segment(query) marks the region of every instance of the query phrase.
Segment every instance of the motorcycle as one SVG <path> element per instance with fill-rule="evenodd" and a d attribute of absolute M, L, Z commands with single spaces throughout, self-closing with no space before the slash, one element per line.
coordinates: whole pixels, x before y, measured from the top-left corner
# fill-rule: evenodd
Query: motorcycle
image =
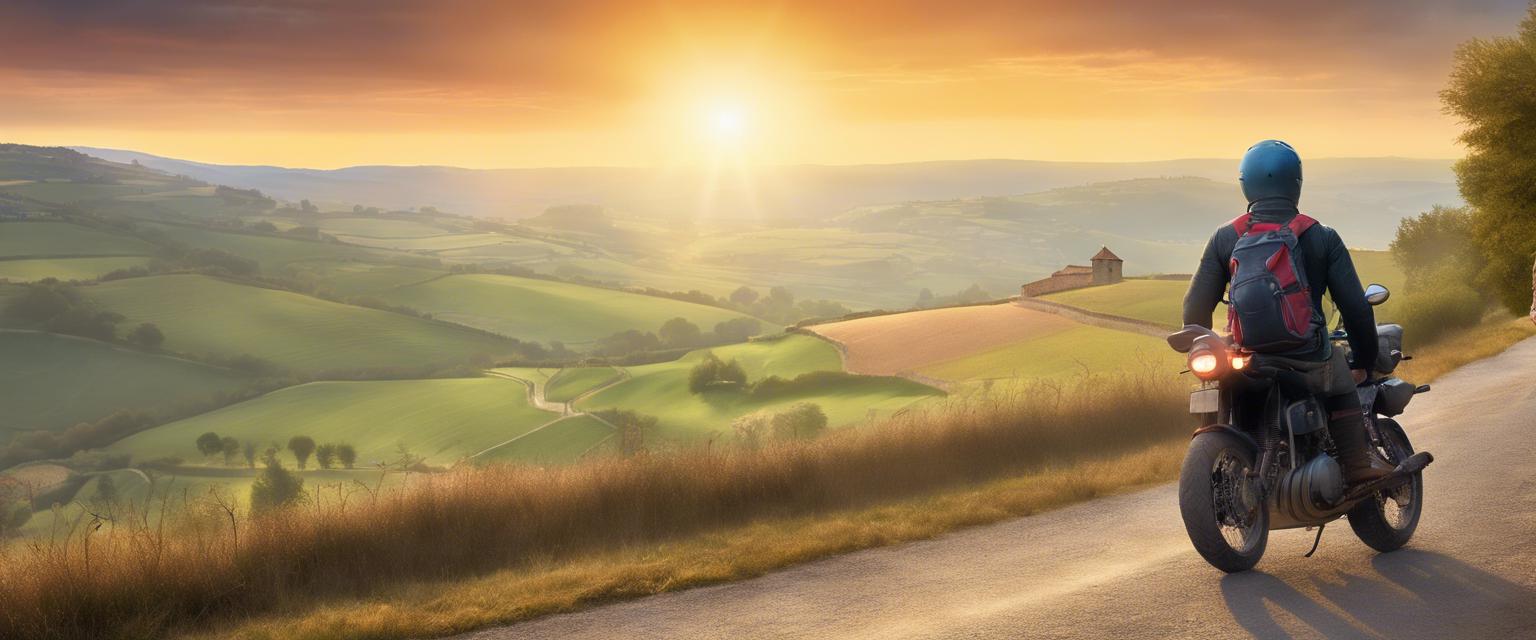
<path fill-rule="evenodd" d="M 1188 536 L 1199 554 L 1214 567 L 1229 573 L 1249 570 L 1264 556 L 1270 530 L 1317 527 L 1317 536 L 1307 557 L 1315 553 L 1325 525 L 1345 516 L 1358 539 L 1381 553 L 1404 546 L 1414 534 L 1423 506 L 1422 469 L 1434 460 L 1428 452 L 1416 452 L 1396 419 L 1415 395 L 1430 391 L 1429 385 L 1415 386 L 1391 375 L 1400 361 L 1412 359 L 1401 351 L 1402 327 L 1386 323 L 1377 327 L 1382 353 L 1371 367 L 1373 375 L 1357 386 L 1372 454 L 1394 467 L 1389 475 L 1356 487 L 1346 487 L 1321 400 L 1307 388 L 1301 374 L 1286 367 L 1267 365 L 1265 357 L 1244 351 L 1210 329 L 1192 324 L 1167 337 L 1168 344 L 1180 353 L 1187 353 L 1189 369 L 1201 382 L 1190 398 L 1190 412 L 1200 417 L 1183 464 L 1179 484 L 1180 509 Z M 1367 301 L 1374 306 L 1386 301 L 1391 292 L 1374 283 L 1365 290 Z M 1341 349 L 1349 336 L 1339 327 L 1329 337 Z"/>

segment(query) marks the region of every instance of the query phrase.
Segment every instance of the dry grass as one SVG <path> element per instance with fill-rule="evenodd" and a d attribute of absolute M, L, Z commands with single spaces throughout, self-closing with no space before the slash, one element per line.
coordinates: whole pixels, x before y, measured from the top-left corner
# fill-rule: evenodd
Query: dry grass
<path fill-rule="evenodd" d="M 1136 453 L 1063 467 L 881 506 L 806 517 L 774 519 L 692 537 L 680 542 L 635 546 L 570 562 L 547 562 L 464 581 L 411 583 L 364 600 L 347 600 L 312 609 L 300 601 L 282 608 L 291 610 L 194 637 L 257 640 L 280 638 L 295 640 L 386 639 L 437 637 L 584 608 L 602 603 L 754 577 L 787 566 L 857 550 L 930 538 L 960 528 L 997 522 L 1176 478 L 1184 447 L 1183 438 Z"/>
<path fill-rule="evenodd" d="M 1408 347 L 1403 350 L 1414 356 L 1413 360 L 1402 363 L 1394 374 L 1402 379 L 1418 384 L 1428 383 L 1445 374 L 1466 364 L 1496 355 L 1518 342 L 1536 335 L 1536 326 L 1526 317 L 1514 318 L 1507 311 L 1499 310 L 1487 314 L 1480 324 L 1469 329 L 1456 331 L 1425 347 Z"/>
<path fill-rule="evenodd" d="M 134 638 L 224 628 L 235 622 L 306 604 L 375 598 L 406 585 L 477 578 L 506 570 L 569 563 L 775 518 L 799 518 L 874 505 L 1081 461 L 1134 452 L 1181 437 L 1187 428 L 1182 382 L 1166 374 L 1087 380 L 1074 387 L 1036 385 L 959 401 L 863 429 L 838 432 L 810 443 L 786 443 L 755 451 L 722 448 L 683 451 L 554 468 L 500 467 L 461 470 L 381 493 L 339 490 L 318 494 L 304 507 L 256 521 L 230 515 L 212 505 L 175 514 L 151 528 L 142 519 L 123 520 L 58 541 L 39 542 L 0 558 L 0 638 Z M 861 545 L 809 540 L 807 547 L 717 570 L 718 579 Z M 1054 500 L 1068 500 L 1085 489 L 1067 482 Z M 618 589 L 598 598 L 620 597 L 629 592 Z M 1119 483 L 1111 476 L 1100 489 Z"/>

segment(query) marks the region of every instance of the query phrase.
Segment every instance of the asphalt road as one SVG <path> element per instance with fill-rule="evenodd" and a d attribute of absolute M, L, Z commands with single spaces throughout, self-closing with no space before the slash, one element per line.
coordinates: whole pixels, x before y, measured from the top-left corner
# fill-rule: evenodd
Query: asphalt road
<path fill-rule="evenodd" d="M 935 540 L 855 553 L 795 567 L 753 580 L 663 595 L 466 635 L 476 640 L 594 638 L 1151 638 L 1186 637 L 1536 638 L 1536 339 L 1530 339 L 1499 356 L 1446 375 L 1400 417 L 1418 449 L 1434 452 L 1437 461 L 1426 470 L 1426 503 L 1418 533 L 1406 549 L 1378 555 L 1358 541 L 1342 520 L 1329 526 L 1316 557 L 1303 558 L 1313 534 L 1299 530 L 1273 532 L 1266 557 L 1253 572 L 1227 576 L 1206 565 L 1189 546 L 1178 515 L 1172 484 L 949 535 Z"/>

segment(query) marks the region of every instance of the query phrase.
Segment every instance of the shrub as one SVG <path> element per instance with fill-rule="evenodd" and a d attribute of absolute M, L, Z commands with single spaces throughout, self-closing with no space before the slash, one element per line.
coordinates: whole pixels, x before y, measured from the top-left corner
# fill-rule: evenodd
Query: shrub
<path fill-rule="evenodd" d="M 316 448 L 316 443 L 311 437 L 301 435 L 292 437 L 287 444 L 287 448 L 293 455 L 300 470 L 305 468 L 310 457 L 314 452 Z"/>
<path fill-rule="evenodd" d="M 811 439 L 821 434 L 827 427 L 827 417 L 818 404 L 807 402 L 797 403 L 786 410 L 777 413 L 770 419 L 774 435 L 777 439 Z"/>
<path fill-rule="evenodd" d="M 347 469 L 352 469 L 356 461 L 357 455 L 353 446 L 345 443 L 341 443 L 336 445 L 335 453 L 338 461 Z"/>
<path fill-rule="evenodd" d="M 738 388 L 745 385 L 747 379 L 744 370 L 737 361 L 723 362 L 712 352 L 706 352 L 702 360 L 690 369 L 689 380 L 689 390 L 693 393 L 698 394 L 708 390 L 723 387 L 731 387 Z"/>
<path fill-rule="evenodd" d="M 260 473 L 251 488 L 250 501 L 252 513 L 257 515 L 271 512 L 298 503 L 303 495 L 304 480 L 284 468 L 275 455 L 267 460 L 264 468 Z"/>
<path fill-rule="evenodd" d="M 1448 283 L 1446 286 L 1414 290 L 1407 293 L 1395 308 L 1396 320 L 1405 327 L 1405 340 L 1414 345 L 1430 344 L 1455 331 L 1475 326 L 1480 322 L 1487 305 L 1480 295 L 1465 285 Z"/>
<path fill-rule="evenodd" d="M 145 322 L 136 327 L 127 335 L 127 339 L 131 342 L 147 348 L 153 349 L 160 347 L 164 340 L 164 336 L 160 329 L 154 324 Z"/>
<path fill-rule="evenodd" d="M 207 432 L 202 434 L 197 438 L 195 443 L 198 450 L 205 458 L 210 457 L 223 451 L 223 442 L 219 435 L 214 432 Z"/>
<path fill-rule="evenodd" d="M 318 445 L 315 454 L 316 461 L 321 469 L 331 469 L 336 459 L 336 451 L 337 445 L 329 443 Z"/>

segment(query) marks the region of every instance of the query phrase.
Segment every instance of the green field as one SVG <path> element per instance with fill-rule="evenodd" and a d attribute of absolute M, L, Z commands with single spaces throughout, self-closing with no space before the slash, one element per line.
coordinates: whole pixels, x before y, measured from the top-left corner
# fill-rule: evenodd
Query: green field
<path fill-rule="evenodd" d="M 154 246 L 133 237 L 73 224 L 54 222 L 0 222 L 0 258 L 22 257 L 77 256 L 149 256 L 154 250 Z"/>
<path fill-rule="evenodd" d="M 0 278 L 16 282 L 27 282 L 50 278 L 56 278 L 63 281 L 76 280 L 92 280 L 100 276 L 113 271 L 146 264 L 149 259 L 141 257 L 97 257 L 95 258 L 50 258 L 11 260 L 0 260 Z"/>
<path fill-rule="evenodd" d="M 182 360 L 128 350 L 85 339 L 31 332 L 0 330 L 0 389 L 4 389 L 4 411 L 0 413 L 0 430 L 63 429 L 80 422 L 98 419 L 120 409 L 166 409 L 185 402 L 206 400 L 217 393 L 238 388 L 245 383 L 237 376 L 224 370 Z"/>
<path fill-rule="evenodd" d="M 578 415 L 565 418 L 542 427 L 506 444 L 487 451 L 475 460 L 490 462 L 512 462 L 542 464 L 555 464 L 573 462 L 586 453 L 594 451 L 616 433 L 610 426 L 590 415 Z"/>
<path fill-rule="evenodd" d="M 583 393 L 608 383 L 622 376 L 618 370 L 608 367 L 564 368 L 545 385 L 545 399 L 556 402 L 570 402 Z"/>
<path fill-rule="evenodd" d="M 358 262 L 311 262 L 291 265 L 290 270 L 298 277 L 314 281 L 342 296 L 371 296 L 393 288 L 425 281 L 440 276 L 447 275 L 445 271 L 427 268 L 401 265 Z"/>
<path fill-rule="evenodd" d="M 273 271 L 293 263 L 324 260 L 331 261 L 364 259 L 382 257 L 379 252 L 359 247 L 300 239 L 293 239 L 249 233 L 231 233 L 190 226 L 166 224 L 145 224 L 145 228 L 154 230 L 167 239 L 193 247 L 219 249 L 259 262 L 263 271 Z"/>
<path fill-rule="evenodd" d="M 6 192 L 40 201 L 59 204 L 72 204 L 146 193 L 157 190 L 159 186 L 151 186 L 124 184 L 104 184 L 84 182 L 48 181 L 0 187 L 0 191 Z"/>
<path fill-rule="evenodd" d="M 686 384 L 690 369 L 704 357 L 701 349 L 678 361 L 627 368 L 633 379 L 607 388 L 577 403 L 580 409 L 590 411 L 613 408 L 632 410 L 659 418 L 656 436 L 664 440 L 698 440 L 729 433 L 732 419 L 760 410 L 778 410 L 800 401 L 816 402 L 826 412 L 831 427 L 845 426 L 866 420 L 871 414 L 886 415 L 925 399 L 940 396 L 942 392 L 918 383 L 898 378 L 847 375 L 819 388 L 760 401 L 735 392 L 690 393 Z M 752 382 L 773 374 L 787 379 L 812 371 L 842 371 L 836 348 L 821 340 L 807 336 L 793 335 L 777 340 L 755 342 L 712 349 L 723 360 L 738 360 Z"/>
<path fill-rule="evenodd" d="M 1141 320 L 1172 328 L 1183 327 L 1182 300 L 1190 285 L 1187 280 L 1126 280 L 1117 284 L 1073 290 L 1047 295 L 1042 299 L 1088 310 Z"/>
<path fill-rule="evenodd" d="M 145 431 L 111 445 L 107 450 L 134 454 L 135 460 L 175 455 L 192 464 L 203 461 L 194 444 L 199 435 L 209 431 L 246 441 L 286 443 L 291 436 L 307 435 L 319 442 L 348 442 L 358 449 L 358 467 L 396 460 L 398 446 L 403 444 L 415 455 L 425 456 L 430 464 L 449 464 L 507 441 L 559 416 L 530 407 L 523 384 L 499 378 L 479 378 L 351 382 L 316 382 L 279 390 L 256 399 Z"/>
<path fill-rule="evenodd" d="M 309 371 L 364 367 L 443 365 L 460 364 L 475 356 L 504 356 L 513 352 L 506 340 L 452 326 L 393 313 L 335 303 L 288 292 L 247 286 L 199 275 L 171 275 L 113 281 L 89 288 L 85 294 L 105 308 L 127 316 L 126 327 L 145 321 L 155 323 L 166 336 L 164 348 L 180 352 L 231 355 L 248 354 L 285 366 Z"/>
<path fill-rule="evenodd" d="M 520 339 L 542 342 L 554 340 L 570 344 L 586 343 L 626 330 L 654 331 L 669 318 L 685 317 L 708 332 L 717 322 L 746 316 L 732 311 L 669 299 L 553 281 L 498 275 L 474 274 L 449 276 L 380 293 L 385 300 L 431 313 L 437 318 L 491 331 Z"/>
<path fill-rule="evenodd" d="M 1035 339 L 1021 341 L 963 357 L 933 364 L 918 370 L 921 374 L 944 380 L 963 382 L 1008 378 L 1021 379 L 1060 379 L 1089 374 L 1105 374 L 1152 366 L 1164 371 L 1176 372 L 1184 367 L 1183 357 L 1169 349 L 1163 340 L 1150 336 L 1089 326 L 1082 326 Z"/>

